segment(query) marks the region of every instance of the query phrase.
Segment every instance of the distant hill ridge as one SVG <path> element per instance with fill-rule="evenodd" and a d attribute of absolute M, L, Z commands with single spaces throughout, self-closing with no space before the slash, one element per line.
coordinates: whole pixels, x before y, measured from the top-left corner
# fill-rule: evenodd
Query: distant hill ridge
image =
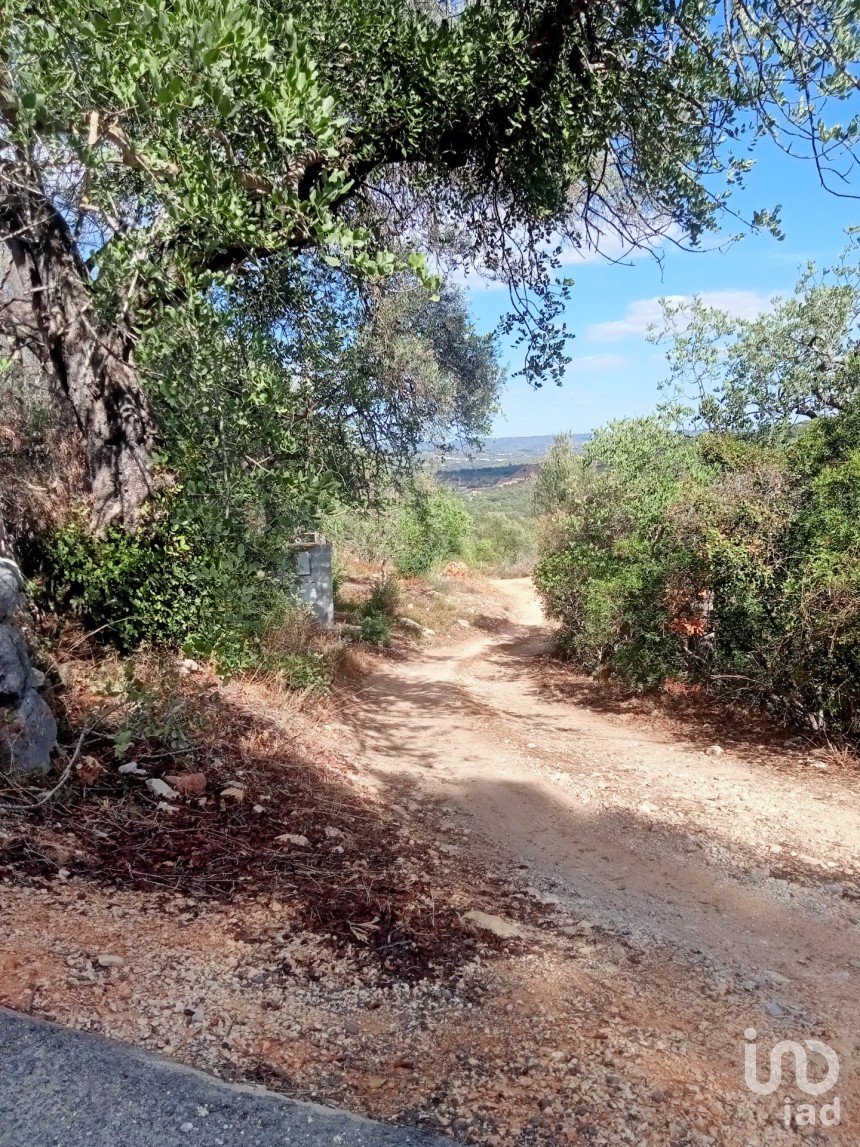
<path fill-rule="evenodd" d="M 514 436 L 486 439 L 480 452 L 468 453 L 460 450 L 446 456 L 439 467 L 442 472 L 467 469 L 471 470 L 533 464 L 540 461 L 547 454 L 557 435 Z M 589 434 L 571 434 L 574 445 L 578 450 L 591 438 Z"/>

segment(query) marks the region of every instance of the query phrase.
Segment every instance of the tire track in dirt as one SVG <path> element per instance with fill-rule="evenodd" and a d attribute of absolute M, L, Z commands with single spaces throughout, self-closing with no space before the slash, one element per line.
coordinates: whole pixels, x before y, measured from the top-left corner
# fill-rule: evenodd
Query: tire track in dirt
<path fill-rule="evenodd" d="M 499 632 L 419 651 L 405 661 L 383 664 L 366 682 L 354 723 L 367 765 L 381 786 L 444 802 L 471 831 L 470 852 L 482 855 L 487 865 L 527 874 L 528 882 L 589 922 L 627 937 L 684 977 L 690 970 L 748 992 L 750 1023 L 769 1018 L 797 1039 L 825 1027 L 856 1077 L 856 1035 L 860 1006 L 860 906 L 855 897 L 860 839 L 857 793 L 846 781 L 751 762 L 731 752 L 709 754 L 664 723 L 634 723 L 554 697 L 542 685 L 539 672 L 549 635 L 530 582 L 494 582 L 494 589 L 506 603 L 507 625 Z M 657 1004 L 672 986 L 643 979 L 641 989 Z M 691 1028 L 702 1021 L 705 1011 L 687 1018 Z"/>

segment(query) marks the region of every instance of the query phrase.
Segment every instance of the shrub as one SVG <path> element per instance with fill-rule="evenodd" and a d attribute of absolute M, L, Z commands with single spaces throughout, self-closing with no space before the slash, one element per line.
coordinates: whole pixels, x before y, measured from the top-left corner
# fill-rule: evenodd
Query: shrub
<path fill-rule="evenodd" d="M 395 578 L 383 577 L 374 583 L 370 596 L 361 606 L 359 611 L 361 635 L 361 640 L 373 644 L 390 645 L 391 625 L 395 617 L 400 595 L 399 587 Z"/>
<path fill-rule="evenodd" d="M 669 676 L 705 683 L 733 698 L 762 706 L 789 722 L 860 735 L 860 446 L 860 403 L 841 414 L 816 420 L 786 443 L 769 444 L 725 434 L 708 434 L 694 440 L 652 420 L 616 425 L 600 434 L 571 465 L 557 509 L 543 524 L 544 552 L 535 577 L 549 613 L 561 620 L 561 645 L 576 662 L 593 671 L 603 667 L 634 683 L 654 686 Z M 642 449 L 651 442 L 651 461 L 647 465 Z"/>
<path fill-rule="evenodd" d="M 373 644 L 386 646 L 390 644 L 391 632 L 391 627 L 389 619 L 381 614 L 373 613 L 365 613 L 361 620 L 361 640 Z"/>
<path fill-rule="evenodd" d="M 326 689 L 334 678 L 344 653 L 344 645 L 331 630 L 322 629 L 306 607 L 290 604 L 271 618 L 263 635 L 254 644 L 254 669 L 267 676 L 272 676 L 287 688 L 303 691 Z"/>
<path fill-rule="evenodd" d="M 417 576 L 429 572 L 433 567 L 451 559 L 464 557 L 471 529 L 471 518 L 461 500 L 451 491 L 441 486 L 428 486 L 415 490 L 402 511 L 399 544 L 393 557 L 397 571 L 406 576 Z"/>
<path fill-rule="evenodd" d="M 254 661 L 256 643 L 275 617 L 288 607 L 288 588 L 281 584 L 268 558 L 269 570 L 258 564 L 269 557 L 264 551 L 253 553 L 241 538 L 213 538 L 207 531 L 191 529 L 166 506 L 133 536 L 120 528 L 109 529 L 103 536 L 94 536 L 81 517 L 57 529 L 45 540 L 42 558 L 42 590 L 48 601 L 67 608 L 127 652 L 146 642 L 181 643 L 188 654 L 200 657 L 214 656 L 224 670 L 239 670 Z"/>
<path fill-rule="evenodd" d="M 561 644 L 576 661 L 591 671 L 608 666 L 638 684 L 653 684 L 679 671 L 677 642 L 671 631 L 670 584 L 681 575 L 695 581 L 695 562 L 666 517 L 684 484 L 704 482 L 705 472 L 695 444 L 674 432 L 666 420 L 656 418 L 616 423 L 597 433 L 578 456 L 564 439 L 557 442 L 552 454 L 567 453 L 567 460 L 551 456 L 551 473 L 565 477 L 555 483 L 551 510 L 542 523 L 543 556 L 535 571 L 535 580 L 549 614 L 562 621 Z M 538 480 L 538 495 L 546 487 Z"/>
<path fill-rule="evenodd" d="M 453 491 L 422 478 L 408 491 L 389 491 L 389 499 L 384 508 L 376 512 L 360 515 L 341 509 L 329 515 L 325 523 L 326 531 L 332 538 L 349 547 L 361 559 L 382 564 L 407 577 L 422 576 L 450 559 L 461 558 L 468 554 L 472 525 L 471 516 L 462 501 Z"/>
<path fill-rule="evenodd" d="M 280 661 L 280 674 L 284 683 L 288 688 L 301 691 L 324 690 L 331 684 L 332 674 L 332 664 L 323 652 L 310 651 L 285 654 Z"/>
<path fill-rule="evenodd" d="M 398 582 L 393 577 L 383 577 L 375 582 L 368 599 L 361 609 L 365 616 L 377 615 L 390 620 L 394 619 L 400 598 L 400 590 Z"/>
<path fill-rule="evenodd" d="M 513 517 L 498 511 L 492 511 L 482 514 L 473 514 L 473 529 L 472 556 L 481 567 L 500 572 L 530 568 L 534 560 L 536 548 L 536 537 L 532 522 L 526 519 Z"/>

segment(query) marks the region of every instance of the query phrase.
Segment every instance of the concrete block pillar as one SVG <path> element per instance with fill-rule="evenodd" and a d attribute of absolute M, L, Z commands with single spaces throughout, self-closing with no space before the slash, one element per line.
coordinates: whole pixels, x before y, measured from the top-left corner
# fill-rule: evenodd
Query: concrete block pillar
<path fill-rule="evenodd" d="M 332 568 L 332 545 L 317 535 L 312 540 L 300 541 L 295 544 L 294 549 L 299 601 L 310 607 L 320 625 L 329 627 L 333 624 L 334 610 Z"/>

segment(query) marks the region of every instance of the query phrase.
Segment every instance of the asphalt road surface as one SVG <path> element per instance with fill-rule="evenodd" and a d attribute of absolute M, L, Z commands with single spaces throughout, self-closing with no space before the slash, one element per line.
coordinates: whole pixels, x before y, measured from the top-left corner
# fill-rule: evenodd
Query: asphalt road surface
<path fill-rule="evenodd" d="M 349 1113 L 287 1099 L 260 1088 L 232 1085 L 125 1045 L 0 1009 L 0 1147 L 279 1147 L 450 1147 L 451 1141 L 416 1130 L 375 1123 Z"/>

